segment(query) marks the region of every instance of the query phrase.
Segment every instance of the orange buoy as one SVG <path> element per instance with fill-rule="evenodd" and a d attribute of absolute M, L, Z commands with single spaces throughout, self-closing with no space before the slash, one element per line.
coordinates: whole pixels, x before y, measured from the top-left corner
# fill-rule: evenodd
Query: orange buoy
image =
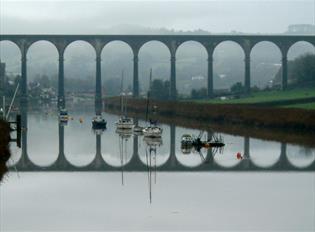
<path fill-rule="evenodd" d="M 236 155 L 237 159 L 239 160 L 243 159 L 243 157 L 239 151 Z"/>
<path fill-rule="evenodd" d="M 208 148 L 212 146 L 208 143 L 205 143 L 204 146 L 206 148 Z"/>

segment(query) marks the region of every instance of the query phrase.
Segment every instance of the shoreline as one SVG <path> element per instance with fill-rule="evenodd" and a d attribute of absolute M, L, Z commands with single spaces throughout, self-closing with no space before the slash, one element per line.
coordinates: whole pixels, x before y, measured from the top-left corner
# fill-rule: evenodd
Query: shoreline
<path fill-rule="evenodd" d="M 11 155 L 9 147 L 10 137 L 10 128 L 9 124 L 1 119 L 0 120 L 0 183 L 3 178 L 3 177 L 8 170 L 6 163 L 9 159 Z"/>
<path fill-rule="evenodd" d="M 299 109 L 273 108 L 261 107 L 255 107 L 247 105 L 229 105 L 205 104 L 186 102 L 165 102 L 152 100 L 150 104 L 158 106 L 158 113 L 154 117 L 163 123 L 174 124 L 184 127 L 207 130 L 212 129 L 219 132 L 242 136 L 247 136 L 267 140 L 310 146 L 315 148 L 315 143 L 314 139 L 315 133 L 315 111 Z M 130 115 L 138 118 L 145 119 L 146 103 L 146 99 L 134 99 L 130 98 L 128 101 L 128 111 Z M 112 113 L 120 113 L 120 106 L 119 97 L 111 98 L 105 100 L 105 111 Z"/>

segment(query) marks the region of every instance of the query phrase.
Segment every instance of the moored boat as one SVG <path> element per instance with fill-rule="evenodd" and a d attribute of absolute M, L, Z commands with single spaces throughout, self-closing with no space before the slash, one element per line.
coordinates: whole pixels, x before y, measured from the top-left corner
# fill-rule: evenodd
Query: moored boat
<path fill-rule="evenodd" d="M 64 109 L 60 109 L 59 114 L 59 121 L 62 122 L 68 122 L 69 118 L 68 112 L 67 110 L 63 108 Z"/>
<path fill-rule="evenodd" d="M 143 129 L 143 132 L 144 136 L 153 138 L 156 137 L 161 137 L 162 135 L 163 129 L 157 126 L 151 125 Z"/>
<path fill-rule="evenodd" d="M 133 129 L 133 133 L 136 135 L 142 135 L 143 134 L 143 130 L 145 128 L 138 125 L 136 126 L 134 126 Z"/>
<path fill-rule="evenodd" d="M 134 126 L 133 119 L 128 117 L 122 117 L 120 118 L 119 118 L 118 122 L 117 120 L 115 124 L 116 124 L 117 129 L 121 129 L 132 130 Z"/>
<path fill-rule="evenodd" d="M 93 118 L 92 123 L 92 128 L 95 129 L 106 129 L 107 122 L 106 121 L 101 115 L 97 115 Z"/>

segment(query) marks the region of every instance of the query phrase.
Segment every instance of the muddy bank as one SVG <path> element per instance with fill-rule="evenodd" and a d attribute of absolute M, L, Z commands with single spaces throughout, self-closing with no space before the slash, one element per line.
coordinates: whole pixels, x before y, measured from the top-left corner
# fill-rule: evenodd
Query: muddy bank
<path fill-rule="evenodd" d="M 6 163 L 10 157 L 9 143 L 10 141 L 10 129 L 9 124 L 4 121 L 0 119 L 0 181 L 1 181 L 4 175 L 8 170 L 6 166 Z"/>
<path fill-rule="evenodd" d="M 168 102 L 152 101 L 151 105 L 158 105 L 158 113 L 156 116 L 160 122 L 192 128 L 208 130 L 212 129 L 216 131 L 235 135 L 255 137 L 256 138 L 305 145 L 315 147 L 315 111 L 299 109 L 288 109 L 266 108 L 241 105 L 216 105 L 202 104 L 183 102 Z M 134 116 L 144 119 L 146 110 L 146 101 L 142 99 L 128 99 L 128 111 Z M 119 114 L 120 110 L 119 98 L 111 98 L 105 100 L 105 105 L 106 111 Z"/>

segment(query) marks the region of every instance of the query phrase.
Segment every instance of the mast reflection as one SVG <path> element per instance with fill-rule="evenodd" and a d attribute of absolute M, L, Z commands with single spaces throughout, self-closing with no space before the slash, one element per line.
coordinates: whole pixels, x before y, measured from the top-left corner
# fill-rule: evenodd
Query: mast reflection
<path fill-rule="evenodd" d="M 117 127 L 116 132 L 119 136 L 119 151 L 121 167 L 121 184 L 124 185 L 124 167 L 126 163 L 127 157 L 127 143 L 129 139 L 132 135 L 132 130 L 126 129 L 118 129 Z"/>
<path fill-rule="evenodd" d="M 156 163 L 157 159 L 157 148 L 161 146 L 162 144 L 162 138 L 160 137 L 153 137 L 155 138 L 148 137 L 144 137 L 143 140 L 146 144 L 146 150 L 145 148 L 146 156 L 146 162 L 148 178 L 149 196 L 150 203 L 152 203 L 152 167 L 154 171 L 154 184 L 156 184 L 156 177 L 157 179 L 156 171 L 157 167 Z"/>

